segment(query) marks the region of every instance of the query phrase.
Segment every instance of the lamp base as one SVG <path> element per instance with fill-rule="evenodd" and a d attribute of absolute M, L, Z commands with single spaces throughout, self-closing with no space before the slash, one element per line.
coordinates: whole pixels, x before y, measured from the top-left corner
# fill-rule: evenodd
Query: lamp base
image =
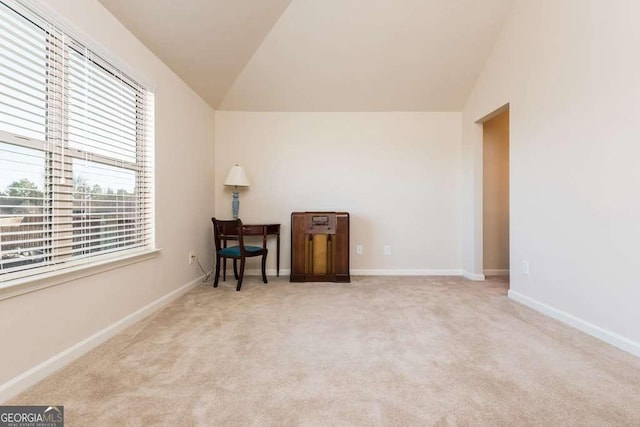
<path fill-rule="evenodd" d="M 238 219 L 239 211 L 239 192 L 237 191 L 233 191 L 232 208 L 232 215 L 233 219 Z"/>

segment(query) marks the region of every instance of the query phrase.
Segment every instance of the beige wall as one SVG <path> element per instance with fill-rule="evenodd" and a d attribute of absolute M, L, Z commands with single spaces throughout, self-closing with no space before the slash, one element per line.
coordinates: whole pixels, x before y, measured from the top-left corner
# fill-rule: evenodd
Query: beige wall
<path fill-rule="evenodd" d="M 483 264 L 485 274 L 493 274 L 509 270 L 509 112 L 506 111 L 483 123 Z"/>
<path fill-rule="evenodd" d="M 476 121 L 509 102 L 510 113 L 510 151 L 511 295 L 584 330 L 640 355 L 640 290 L 638 275 L 638 243 L 640 239 L 640 200 L 638 196 L 640 145 L 640 108 L 638 92 L 640 85 L 640 56 L 629 53 L 637 51 L 640 33 L 636 17 L 640 15 L 640 1 L 571 0 L 542 0 L 538 1 L 518 1 L 465 107 L 463 121 L 465 168 L 465 267 L 477 273 L 482 267 L 481 238 L 482 128 Z M 530 261 L 530 275 L 520 273 L 524 260 Z"/>
<path fill-rule="evenodd" d="M 196 279 L 200 274 L 196 266 L 187 264 L 187 252 L 194 249 L 205 265 L 210 267 L 210 217 L 213 210 L 213 156 L 214 112 L 172 72 L 141 44 L 95 0 L 39 2 L 67 21 L 126 64 L 136 74 L 151 84 L 156 93 L 156 180 L 156 231 L 157 245 L 164 250 L 158 258 L 9 299 L 0 300 L 0 340 L 2 344 L 0 355 L 0 385 L 170 292 Z"/>
<path fill-rule="evenodd" d="M 351 268 L 353 272 L 407 273 L 434 270 L 441 272 L 459 271 L 461 267 L 460 233 L 461 169 L 461 113 L 270 113 L 217 111 L 216 116 L 216 214 L 221 217 L 230 217 L 231 192 L 221 184 L 233 163 L 245 165 L 252 186 L 241 194 L 240 217 L 246 222 L 272 221 L 281 223 L 283 228 L 282 268 L 288 269 L 290 264 L 290 214 L 294 211 L 317 210 L 343 210 L 351 213 Z M 364 245 L 364 255 L 355 255 L 355 244 Z M 392 245 L 392 255 L 383 255 L 384 244 Z M 269 267 L 273 269 L 275 257 L 269 255 Z"/>

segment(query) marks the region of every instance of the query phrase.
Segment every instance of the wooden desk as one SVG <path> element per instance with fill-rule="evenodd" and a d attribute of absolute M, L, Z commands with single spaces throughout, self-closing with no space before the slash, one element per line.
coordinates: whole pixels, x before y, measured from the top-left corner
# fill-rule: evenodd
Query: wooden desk
<path fill-rule="evenodd" d="M 267 248 L 267 238 L 270 236 L 276 236 L 276 255 L 277 277 L 279 277 L 280 253 L 280 224 L 243 224 L 243 236 L 262 236 L 263 240 L 262 244 L 263 248 Z M 223 280 L 226 280 L 226 258 L 223 261 Z M 237 240 L 237 238 L 227 238 L 223 240 L 223 246 L 227 248 L 227 240 Z M 236 265 L 234 262 L 234 274 L 236 271 Z"/>

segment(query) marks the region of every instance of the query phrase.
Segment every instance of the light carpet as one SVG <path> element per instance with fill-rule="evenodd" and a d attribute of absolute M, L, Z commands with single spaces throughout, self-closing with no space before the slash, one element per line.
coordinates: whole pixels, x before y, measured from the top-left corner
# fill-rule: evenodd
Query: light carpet
<path fill-rule="evenodd" d="M 496 279 L 478 283 L 450 277 L 356 277 L 351 284 L 291 284 L 284 277 L 263 285 L 257 277 L 247 277 L 241 292 L 234 292 L 235 282 L 227 280 L 217 290 L 208 285 L 200 286 L 15 398 L 10 404 L 64 404 L 67 425 L 422 425 L 640 425 L 640 359 L 628 354 L 507 299 L 505 280 Z"/>

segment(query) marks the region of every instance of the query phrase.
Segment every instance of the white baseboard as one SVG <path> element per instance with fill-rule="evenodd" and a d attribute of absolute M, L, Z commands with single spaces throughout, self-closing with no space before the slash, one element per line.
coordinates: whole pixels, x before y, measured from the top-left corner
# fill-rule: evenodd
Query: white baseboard
<path fill-rule="evenodd" d="M 20 393 L 106 341 L 125 329 L 146 317 L 201 283 L 204 276 L 200 277 L 156 300 L 101 330 L 89 337 L 66 349 L 10 380 L 0 385 L 0 404 L 7 401 Z"/>
<path fill-rule="evenodd" d="M 458 276 L 462 275 L 462 271 L 453 269 L 351 269 L 350 274 L 354 276 Z"/>
<path fill-rule="evenodd" d="M 463 274 L 462 270 L 452 269 L 352 269 L 349 273 L 353 276 L 462 276 Z M 250 276 L 261 276 L 261 269 L 245 269 L 245 275 Z M 280 269 L 280 277 L 287 276 L 290 274 L 290 269 Z M 266 269 L 267 276 L 276 276 L 276 269 Z M 228 268 L 227 271 L 227 279 L 233 276 L 233 270 Z"/>
<path fill-rule="evenodd" d="M 467 279 L 469 280 L 476 281 L 483 281 L 486 279 L 485 278 L 484 274 L 480 274 L 468 272 L 469 271 L 464 271 L 462 275 Z"/>
<path fill-rule="evenodd" d="M 488 276 L 507 276 L 511 273 L 509 269 L 484 269 L 483 272 L 485 277 Z"/>
<path fill-rule="evenodd" d="M 634 355 L 640 358 L 640 343 L 636 342 L 586 321 L 563 311 L 557 309 L 513 290 L 508 290 L 508 297 L 513 300 L 568 325 L 618 348 Z"/>

